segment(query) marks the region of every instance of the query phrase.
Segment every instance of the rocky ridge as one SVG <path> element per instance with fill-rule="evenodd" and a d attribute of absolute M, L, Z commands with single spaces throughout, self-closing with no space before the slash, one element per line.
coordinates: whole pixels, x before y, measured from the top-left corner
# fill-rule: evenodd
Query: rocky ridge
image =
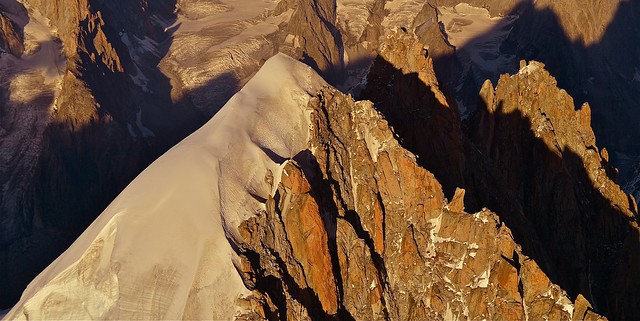
<path fill-rule="evenodd" d="M 518 75 L 502 75 L 495 89 L 488 81 L 482 88 L 479 111 L 469 135 L 482 155 L 483 161 L 472 155 L 473 164 L 486 164 L 483 172 L 501 188 L 492 192 L 480 186 L 475 189 L 483 203 L 502 212 L 505 220 L 513 230 L 536 235 L 525 237 L 540 242 L 540 251 L 532 249 L 530 253 L 545 267 L 551 277 L 573 296 L 581 294 L 590 299 L 599 311 L 614 319 L 632 319 L 636 317 L 634 308 L 639 279 L 634 275 L 619 272 L 633 268 L 640 258 L 637 251 L 639 234 L 637 206 L 633 197 L 623 192 L 617 182 L 617 173 L 610 164 L 607 150 L 596 147 L 595 135 L 591 129 L 591 109 L 587 103 L 576 112 L 572 98 L 563 90 L 558 89 L 555 79 L 545 70 L 543 64 L 533 62 L 522 65 Z M 471 171 L 473 178 L 467 181 L 475 185 L 479 180 L 480 167 Z M 510 198 L 518 203 L 516 212 L 508 209 L 509 205 L 501 201 Z M 518 211 L 526 218 L 525 224 L 514 223 L 522 219 Z"/>
<path fill-rule="evenodd" d="M 633 318 L 634 301 L 628 299 L 637 287 L 635 278 L 628 275 L 618 282 L 620 269 L 632 269 L 636 261 L 638 226 L 635 200 L 621 190 L 617 183 L 617 171 L 610 165 L 607 149 L 599 150 L 595 144 L 595 136 L 591 128 L 591 111 L 588 103 L 575 112 L 572 98 L 560 88 L 541 63 L 522 63 L 520 71 L 512 76 L 502 75 L 496 89 L 487 80 L 479 94 L 477 111 L 467 123 L 461 124 L 445 96 L 440 93 L 430 57 L 424 55 L 425 50 L 413 35 L 403 31 L 383 41 L 381 55 L 375 60 L 362 95 L 371 99 L 393 127 L 404 147 L 416 153 L 420 164 L 441 178 L 447 198 L 454 197 L 454 190 L 458 187 L 466 189 L 465 201 L 470 209 L 477 211 L 484 207 L 494 209 L 511 229 L 516 239 L 530 256 L 535 258 L 545 272 L 574 298 L 581 295 L 589 299 L 604 314 L 616 319 Z M 416 59 L 397 59 L 393 55 L 407 53 Z M 439 126 L 424 126 L 435 118 Z M 568 262 L 565 257 L 575 257 Z"/>
<path fill-rule="evenodd" d="M 235 303 L 236 319 L 495 319 L 534 320 L 546 318 L 562 320 L 599 320 L 599 307 L 580 294 L 573 298 L 545 272 L 544 262 L 530 256 L 531 247 L 519 245 L 510 227 L 510 213 L 500 214 L 484 208 L 472 214 L 465 212 L 467 193 L 460 188 L 448 199 L 435 176 L 417 164 L 415 155 L 400 145 L 388 123 L 370 101 L 359 102 L 331 87 L 326 87 L 308 102 L 286 95 L 289 107 L 309 116 L 309 128 L 294 127 L 292 132 L 309 130 L 308 148 L 292 156 L 278 156 L 278 149 L 268 148 L 288 138 L 246 135 L 264 144 L 254 156 L 270 165 L 247 177 L 224 166 L 227 187 L 245 180 L 251 183 L 237 195 L 248 198 L 241 204 L 255 204 L 255 212 L 237 212 L 245 207 L 220 199 L 221 218 L 195 237 L 210 238 L 208 228 L 217 229 L 226 244 L 239 258 L 223 262 L 233 265 L 248 294 L 238 297 Z M 163 295 L 141 297 L 152 310 L 139 312 L 158 318 L 177 315 L 186 318 L 212 312 L 198 304 L 212 298 L 206 295 L 212 280 L 206 274 L 196 277 L 192 286 L 175 282 L 182 274 L 165 266 L 168 262 L 144 261 L 153 266 L 154 282 L 118 272 L 140 265 L 130 264 L 126 248 L 116 246 L 118 239 L 125 244 L 146 244 L 129 240 L 127 220 L 154 219 L 154 212 L 168 220 L 175 217 L 167 197 L 161 208 L 133 216 L 145 202 L 154 202 L 153 197 L 133 197 L 142 204 L 128 208 L 127 196 L 143 186 L 142 181 L 154 180 L 162 165 L 156 165 L 113 205 L 112 212 L 120 215 L 102 217 L 71 252 L 79 258 L 64 256 L 29 291 L 34 296 L 22 298 L 27 304 L 8 314 L 13 317 L 64 315 L 65 310 L 86 313 L 61 304 L 49 305 L 43 298 L 87 299 L 83 291 L 90 291 L 89 301 L 93 314 L 113 317 L 132 312 L 117 303 L 120 295 L 123 305 L 138 301 L 131 291 L 143 286 L 146 293 L 159 293 Z M 206 130 L 219 130 L 225 126 L 209 126 L 159 162 L 163 164 L 189 166 L 175 159 L 191 149 L 205 157 L 221 157 L 222 165 L 234 164 L 235 153 L 218 153 L 216 140 L 206 135 Z M 280 55 L 273 61 L 295 65 L 296 74 L 289 80 L 316 79 L 305 66 Z M 185 292 L 189 293 L 186 307 L 167 305 L 167 299 Z M 209 204 L 211 187 L 204 187 L 194 194 Z M 252 83 L 252 90 L 264 87 L 276 93 L 280 87 L 257 81 Z M 69 280 L 78 291 L 60 290 L 60 280 Z M 219 122 L 241 109 L 230 108 L 214 119 Z M 244 99 L 249 91 L 232 100 L 233 104 L 260 101 L 256 99 Z M 536 64 L 531 64 L 522 71 L 538 72 L 544 77 L 544 70 Z M 107 300 L 113 308 L 106 311 L 98 309 L 100 300 Z M 199 174 L 202 184 L 219 184 L 225 180 L 211 182 Z M 205 208 L 191 212 L 207 216 L 212 210 Z M 421 64 L 425 76 L 433 73 L 428 64 Z M 216 195 L 229 198 L 233 194 L 224 189 Z M 204 161 L 207 167 L 214 171 L 216 162 Z M 198 148 L 197 142 L 204 142 L 211 150 Z M 220 247 L 213 247 L 210 255 L 218 255 Z M 262 130 L 279 123 L 265 122 Z M 93 284 L 108 286 L 107 292 Z M 172 196 L 171 184 L 164 184 Z M 578 116 L 581 125 L 587 118 Z M 165 235 L 150 230 L 151 235 Z M 88 244 L 85 252 L 77 250 Z M 237 229 L 228 225 L 238 223 Z"/>
<path fill-rule="evenodd" d="M 9 179 L 15 193 L 2 199 L 12 224 L 3 235 L 19 235 L 22 239 L 2 252 L 0 274 L 19 275 L 27 265 L 38 271 L 43 259 L 38 251 L 30 250 L 30 257 L 19 257 L 24 249 L 42 248 L 52 238 L 69 240 L 85 225 L 154 157 L 201 123 L 223 103 L 211 101 L 230 96 L 278 49 L 304 59 L 328 77 L 353 76 L 343 89 L 364 86 L 362 98 L 371 100 L 393 128 L 401 145 L 417 155 L 416 163 L 433 174 L 445 198 L 454 200 L 449 206 L 459 213 L 464 203 L 470 212 L 483 213 L 482 207 L 490 207 L 511 230 L 486 233 L 509 234 L 523 247 L 507 258 L 514 262 L 532 261 L 576 303 L 576 311 L 595 310 L 614 319 L 633 319 L 633 299 L 638 284 L 633 273 L 619 273 L 637 267 L 637 211 L 633 199 L 621 192 L 607 150 L 596 148 L 588 106 L 573 114 L 571 105 L 580 105 L 584 97 L 573 100 L 557 89 L 558 83 L 573 93 L 582 86 L 589 72 L 580 73 L 581 80 L 568 83 L 561 70 L 549 65 L 558 82 L 535 63 L 521 67 L 522 74 L 500 78 L 497 91 L 491 84 L 483 84 L 477 115 L 462 125 L 445 72 L 459 70 L 451 49 L 442 39 L 435 8 L 419 1 L 367 1 L 367 27 L 360 33 L 362 21 L 347 22 L 343 10 L 364 5 L 342 2 L 335 7 L 328 1 L 282 1 L 276 9 L 241 22 L 252 30 L 269 26 L 272 33 L 217 44 L 221 52 L 201 54 L 208 62 L 192 64 L 177 47 L 189 36 L 215 41 L 197 32 L 174 35 L 171 30 L 177 24 L 175 8 L 184 8 L 184 14 L 199 20 L 197 7 L 210 5 L 191 0 L 172 3 L 126 1 L 127 15 L 113 14 L 118 11 L 109 1 L 79 1 L 70 7 L 57 1 L 28 1 L 28 5 L 45 14 L 63 45 L 68 65 L 59 89 L 52 87 L 35 94 L 38 114 L 28 120 L 36 128 L 33 147 L 24 156 L 7 153 L 12 160 L 4 170 L 16 177 L 36 177 L 22 186 Z M 260 281 L 254 275 L 280 276 L 289 292 L 283 295 L 256 293 L 256 301 L 262 310 L 258 315 L 286 315 L 306 308 L 311 315 L 366 316 L 446 315 L 446 307 L 423 307 L 432 295 L 408 296 L 400 293 L 428 284 L 461 289 L 464 283 L 412 283 L 404 287 L 383 278 L 385 273 L 397 279 L 400 272 L 387 271 L 379 261 L 400 262 L 395 256 L 385 257 L 386 209 L 391 201 L 375 190 L 361 195 L 349 179 L 323 169 L 332 157 L 345 161 L 352 152 L 330 157 L 314 149 L 315 161 L 307 154 L 289 168 L 299 183 L 285 182 L 267 210 L 269 219 L 258 224 L 259 235 L 266 224 L 280 239 L 263 244 L 250 237 L 241 250 L 259 254 L 261 260 L 279 268 L 264 270 L 247 257 L 245 282 L 259 291 L 274 278 Z M 378 286 L 370 308 L 358 308 L 357 303 L 367 301 L 344 287 L 344 279 L 359 280 L 359 269 L 342 272 L 349 255 L 330 247 L 307 261 L 310 252 L 300 235 L 313 235 L 314 242 L 330 242 L 340 223 L 320 214 L 328 238 L 324 239 L 314 207 L 340 213 L 344 236 L 370 255 L 351 259 L 367 267 Z M 598 42 L 597 24 L 605 25 L 615 9 L 612 3 L 603 11 L 549 9 L 559 15 L 571 41 Z M 515 29 L 509 40 L 521 55 L 545 44 L 526 45 L 526 29 Z M 335 292 L 320 283 L 318 275 L 308 269 L 317 265 L 336 276 Z M 560 306 L 567 302 L 559 289 L 548 296 L 538 297 L 546 308 Z M 234 70 L 217 78 L 229 86 L 218 87 L 207 75 L 223 64 L 233 64 Z M 351 194 L 365 197 L 376 209 L 360 216 Z M 510 10 L 513 1 L 497 1 L 487 8 L 494 15 Z M 582 34 L 571 31 L 584 15 L 594 25 Z M 469 293 L 461 293 L 459 304 L 450 306 L 450 313 L 465 315 L 463 307 Z M 537 7 L 526 8 L 533 25 L 544 24 Z M 307 215 L 312 217 L 300 231 L 286 221 Z M 341 105 L 351 103 L 337 93 L 325 92 L 320 101 L 339 100 Z M 409 232 L 398 226 L 395 234 L 431 231 L 423 222 Z M 406 259 L 433 274 L 432 262 Z M 366 86 L 358 81 L 376 55 Z M 470 84 L 469 98 L 475 100 L 481 84 Z M 526 312 L 531 302 L 509 294 Z M 423 256 L 422 249 L 408 242 L 406 251 Z M 3 120 L 3 128 L 12 128 L 7 119 L 26 119 L 21 113 Z M 338 183 L 316 183 L 320 173 Z M 370 163 L 357 165 L 378 167 L 376 155 Z M 573 263 L 563 261 L 568 254 L 578 257 Z M 13 150 L 7 140 L 2 141 L 3 150 Z M 270 219 L 279 217 L 284 221 L 279 227 Z M 459 297 L 453 290 L 440 298 Z M 309 174 L 309 163 L 321 165 Z M 292 187 L 306 180 L 310 187 Z M 287 257 L 283 264 L 273 252 Z M 290 203 L 304 210 L 286 209 Z M 1 284 L 12 289 L 21 287 L 15 284 Z M 179 106 L 174 110 L 155 106 Z M 595 107 L 594 119 L 602 119 Z M 523 169 L 535 174 L 521 176 Z M 143 45 L 141 53 L 131 49 Z M 503 172 L 506 165 L 519 164 Z M 27 166 L 11 167 L 21 161 Z M 495 316 L 505 311 L 486 312 Z M 407 312 L 407 306 L 421 307 Z M 147 58 L 151 65 L 139 63 Z"/>
<path fill-rule="evenodd" d="M 600 318 L 582 296 L 574 304 L 560 287 L 553 284 L 535 262 L 524 254 L 499 216 L 486 209 L 474 214 L 464 213 L 464 190 L 458 190 L 451 203 L 445 198 L 441 186 L 432 174 L 418 166 L 414 155 L 400 146 L 385 121 L 369 101 L 357 102 L 333 89 L 325 89 L 309 106 L 312 110 L 311 152 L 302 153 L 286 164 L 276 194 L 268 198 L 266 210 L 241 225 L 243 239 L 238 245 L 243 262 L 237 267 L 253 296 L 241 302 L 250 309 L 241 319 L 283 319 L 310 320 L 331 318 L 364 320 L 391 319 L 490 319 L 533 320 L 545 318 L 557 320 L 595 320 Z"/>

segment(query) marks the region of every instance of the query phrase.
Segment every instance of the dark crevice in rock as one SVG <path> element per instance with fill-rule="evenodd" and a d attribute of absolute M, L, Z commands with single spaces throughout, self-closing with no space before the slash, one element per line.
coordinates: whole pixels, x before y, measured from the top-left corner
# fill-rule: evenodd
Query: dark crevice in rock
<path fill-rule="evenodd" d="M 344 297 L 344 283 L 340 269 L 340 265 L 338 256 L 337 233 L 337 229 L 338 209 L 332 197 L 331 183 L 327 180 L 322 178 L 322 173 L 319 166 L 320 166 L 315 157 L 309 150 L 304 150 L 292 158 L 300 165 L 312 188 L 313 193 L 311 194 L 319 205 L 320 211 L 328 238 L 328 247 L 332 265 L 333 273 L 336 283 L 339 301 L 339 309 L 336 318 L 340 320 L 355 320 L 353 316 L 346 310 L 342 301 Z"/>
<path fill-rule="evenodd" d="M 328 315 L 323 309 L 317 294 L 310 288 L 301 288 L 290 274 L 286 266 L 285 262 L 278 253 L 272 250 L 268 250 L 275 259 L 280 271 L 283 272 L 281 280 L 286 287 L 287 293 L 306 308 L 311 319 L 320 321 L 325 320 L 331 320 L 333 316 Z"/>
<path fill-rule="evenodd" d="M 375 251 L 374 243 L 368 231 L 364 229 L 360 220 L 358 213 L 352 210 L 347 210 L 345 213 L 344 219 L 349 223 L 356 233 L 357 236 L 364 241 L 368 249 L 374 265 L 376 268 L 379 280 L 381 280 L 384 291 L 384 293 L 391 297 L 392 293 L 389 289 L 387 269 L 386 268 L 384 258 Z M 390 320 L 389 306 L 384 295 L 381 299 L 383 306 L 383 311 L 386 320 Z"/>
<path fill-rule="evenodd" d="M 261 263 L 260 254 L 257 253 L 251 250 L 246 250 L 240 251 L 236 250 L 241 255 L 247 258 L 251 265 L 252 270 L 255 272 L 255 284 L 246 286 L 251 290 L 256 290 L 264 294 L 268 295 L 271 300 L 275 305 L 277 309 L 276 311 L 271 311 L 271 307 L 267 304 L 263 302 L 263 309 L 265 312 L 268 320 L 272 321 L 279 320 L 285 320 L 287 313 L 287 299 L 285 295 L 286 292 L 283 284 L 283 280 L 273 275 L 264 275 L 265 271 Z M 232 240 L 229 244 L 234 244 Z"/>

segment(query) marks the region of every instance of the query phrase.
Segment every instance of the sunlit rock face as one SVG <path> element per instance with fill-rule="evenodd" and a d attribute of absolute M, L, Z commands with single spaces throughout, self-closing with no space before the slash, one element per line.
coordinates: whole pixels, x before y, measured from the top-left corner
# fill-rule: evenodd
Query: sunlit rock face
<path fill-rule="evenodd" d="M 580 294 L 588 298 L 598 310 L 612 319 L 635 318 L 634 301 L 627 298 L 637 296 L 638 277 L 620 272 L 631 267 L 640 259 L 637 252 L 638 240 L 637 207 L 635 201 L 620 188 L 616 181 L 617 172 L 610 166 L 608 150 L 597 148 L 595 136 L 590 126 L 592 114 L 588 103 L 576 112 L 573 99 L 563 90 L 557 88 L 556 80 L 545 70 L 543 64 L 535 62 L 523 63 L 517 75 L 502 75 L 495 89 L 488 81 L 481 91 L 481 102 L 469 136 L 486 159 L 490 178 L 517 202 L 526 220 L 522 222 L 517 210 L 503 218 L 516 234 L 527 239 L 539 239 L 541 247 L 539 254 L 531 253 L 547 271 L 552 279 L 562 285 L 564 289 L 574 297 Z M 477 192 L 482 197 L 497 197 L 490 206 L 500 212 L 499 208 L 506 208 L 497 195 L 502 192 Z M 572 256 L 574 260 L 566 261 L 566 256 Z M 472 176 L 482 171 L 475 169 Z"/>
<path fill-rule="evenodd" d="M 127 253 L 147 251 L 126 246 L 111 249 L 132 225 L 115 220 L 105 229 L 88 233 L 74 257 L 63 259 L 66 272 L 55 269 L 36 281 L 12 315 L 87 318 L 87 310 L 104 318 L 228 318 L 451 319 L 595 319 L 602 315 L 615 319 L 637 319 L 632 298 L 638 297 L 637 210 L 634 200 L 619 189 L 638 193 L 635 165 L 640 150 L 635 103 L 638 99 L 638 10 L 635 1 L 525 1 L 507 0 L 428 3 L 423 0 L 258 1 L 252 0 L 74 1 L 0 0 L 0 307 L 12 307 L 28 282 L 67 247 L 147 165 L 210 119 L 280 51 L 309 66 L 333 87 L 304 86 L 306 79 L 320 79 L 304 65 L 273 70 L 258 92 L 303 69 L 306 76 L 294 79 L 303 87 L 291 115 L 261 111 L 260 134 L 251 134 L 249 147 L 235 151 L 228 165 L 208 172 L 233 172 L 233 187 L 216 189 L 241 218 L 223 222 L 223 232 L 208 229 L 185 268 L 174 255 L 161 262 L 143 261 L 146 271 L 126 270 Z M 235 290 L 218 293 L 207 268 L 214 262 L 225 262 L 224 276 Z M 84 310 L 55 306 L 64 300 L 79 303 L 88 296 L 94 304 Z M 204 213 L 192 226 L 215 226 Z M 177 197 L 164 213 L 184 211 Z M 199 196 L 207 200 L 216 188 L 209 188 Z M 225 251 L 204 241 L 212 237 Z M 72 287 L 74 296 L 57 295 Z M 544 62 L 520 64 L 522 58 Z M 206 181 L 208 174 L 192 175 Z M 252 181 L 244 191 L 244 178 Z"/>
<path fill-rule="evenodd" d="M 445 41 L 452 39 L 448 50 L 437 31 L 414 23 L 416 33 L 425 44 L 433 48 L 436 71 L 446 92 L 452 93 L 464 117 L 475 105 L 475 95 L 487 78 L 495 83 L 501 73 L 517 73 L 519 59 L 542 61 L 561 87 L 574 98 L 576 110 L 587 101 L 593 109 L 593 129 L 601 145 L 610 150 L 612 163 L 619 168 L 622 174 L 621 179 L 625 180 L 632 164 L 628 161 L 636 158 L 640 153 L 640 133 L 634 125 L 640 115 L 634 106 L 640 95 L 635 79 L 636 67 L 640 64 L 637 45 L 628 45 L 637 43 L 638 27 L 634 22 L 640 15 L 640 10 L 635 2 L 617 1 L 595 1 L 587 5 L 580 1 L 557 2 L 553 1 L 467 1 L 468 5 L 452 1 L 441 1 L 437 9 L 424 16 L 417 15 L 414 21 L 428 21 L 427 16 L 439 20 Z M 478 34 L 467 38 L 472 33 Z"/>
<path fill-rule="evenodd" d="M 267 61 L 262 69 L 209 123 L 160 158 L 133 181 L 68 250 L 31 283 L 18 304 L 8 313 L 7 319 L 132 319 L 235 319 L 240 320 L 337 318 L 342 319 L 525 319 L 584 320 L 603 319 L 593 312 L 588 300 L 580 296 L 574 302 L 559 285 L 553 283 L 534 259 L 526 255 L 503 220 L 487 208 L 472 214 L 465 212 L 465 191 L 457 188 L 450 203 L 434 175 L 416 164 L 416 156 L 400 146 L 387 122 L 370 101 L 357 101 L 326 84 L 310 67 L 280 54 Z M 155 193 L 147 193 L 151 185 L 156 185 Z"/>

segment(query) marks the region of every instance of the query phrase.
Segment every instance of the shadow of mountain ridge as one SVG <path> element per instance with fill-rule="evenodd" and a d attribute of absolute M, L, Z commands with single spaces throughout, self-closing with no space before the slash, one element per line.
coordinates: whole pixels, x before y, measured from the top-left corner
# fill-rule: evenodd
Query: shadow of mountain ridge
<path fill-rule="evenodd" d="M 516 106 L 505 112 L 500 102 L 495 109 L 480 102 L 474 115 L 462 126 L 465 161 L 463 179 L 457 179 L 460 165 L 445 159 L 461 152 L 455 144 L 448 143 L 443 137 L 455 137 L 455 133 L 443 132 L 456 126 L 434 127 L 424 115 L 450 114 L 446 106 L 432 101 L 415 99 L 431 89 L 428 84 L 416 83 L 416 74 L 403 74 L 398 66 L 378 57 L 368 78 L 368 87 L 359 98 L 372 100 L 398 135 L 403 146 L 419 156 L 420 165 L 431 171 L 442 184 L 447 196 L 458 186 L 467 189 L 465 203 L 471 212 L 487 207 L 496 212 L 511 230 L 525 253 L 536 261 L 550 279 L 564 289 L 573 300 L 582 295 L 594 304 L 594 310 L 612 320 L 634 320 L 639 318 L 636 298 L 640 297 L 640 237 L 638 233 L 638 217 L 634 202 L 616 186 L 615 171 L 610 168 L 606 157 L 600 158 L 597 146 L 585 145 L 587 151 L 577 151 L 566 145 L 558 150 L 550 148 L 534 129 L 534 119 L 520 112 L 519 100 L 512 101 Z M 586 99 L 593 107 L 593 120 L 596 137 L 607 145 L 621 135 L 612 117 L 622 117 L 627 125 L 637 119 L 635 105 L 617 106 L 612 110 L 607 110 L 608 105 L 597 99 L 591 104 L 593 96 L 582 93 L 582 85 L 589 80 L 591 69 L 584 67 L 584 61 L 600 52 L 611 54 L 605 47 L 622 20 L 639 27 L 637 22 L 629 21 L 629 5 L 637 10 L 637 1 L 621 3 L 601 42 L 587 47 L 569 40 L 555 14 L 550 9 L 538 10 L 529 2 L 519 4 L 511 13 L 521 15 L 519 29 L 514 28 L 508 44 L 516 64 L 520 58 L 540 60 L 546 63 L 551 75 L 558 77 L 558 86 L 579 96 L 569 108 L 557 101 L 553 104 L 568 109 L 557 113 L 575 113 Z M 455 79 L 456 75 L 447 74 L 456 58 L 454 52 L 433 59 L 438 79 Z M 440 84 L 449 95 L 448 104 L 455 106 L 452 83 L 445 81 Z M 477 138 L 481 130 L 491 133 L 492 144 L 488 146 Z M 540 34 L 532 43 L 517 42 L 527 32 Z M 595 186 L 594 175 L 607 175 L 607 187 Z M 624 81 L 605 67 L 602 78 L 610 74 L 614 83 Z M 603 95 L 616 95 L 618 88 L 608 83 Z M 469 95 L 477 101 L 481 84 L 476 84 L 475 93 Z M 639 136 L 637 125 L 623 129 Z M 478 115 L 489 115 L 491 123 L 481 122 Z M 617 115 L 616 108 L 626 108 L 627 114 Z M 635 146 L 627 145 L 628 150 L 635 150 Z M 538 48 L 549 46 L 547 52 Z M 520 69 L 514 64 L 513 71 Z M 554 138 L 561 141 L 569 138 Z"/>

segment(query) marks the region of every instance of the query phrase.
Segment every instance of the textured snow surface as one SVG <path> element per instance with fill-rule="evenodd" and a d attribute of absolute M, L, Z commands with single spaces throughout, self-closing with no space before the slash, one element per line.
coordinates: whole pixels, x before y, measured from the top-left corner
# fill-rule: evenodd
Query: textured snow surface
<path fill-rule="evenodd" d="M 465 3 L 461 3 L 452 8 L 448 7 L 442 7 L 438 8 L 440 13 L 439 18 L 445 29 L 449 43 L 457 48 L 462 49 L 471 61 L 477 68 L 490 72 L 497 72 L 501 73 L 512 61 L 512 57 L 508 57 L 500 54 L 500 46 L 510 33 L 512 24 L 517 20 L 518 16 L 495 17 L 491 17 L 487 9 L 474 7 Z"/>
<path fill-rule="evenodd" d="M 452 8 L 448 7 L 439 7 L 439 20 L 444 26 L 449 43 L 457 48 L 462 49 L 475 66 L 483 70 L 490 72 L 501 72 L 502 66 L 509 65 L 512 61 L 511 57 L 500 55 L 500 46 L 510 33 L 512 24 L 517 20 L 518 16 L 495 17 L 491 17 L 487 9 L 474 7 L 465 3 L 461 3 Z"/>
<path fill-rule="evenodd" d="M 29 285 L 18 303 L 5 319 L 78 319 L 231 319 L 238 311 L 235 299 L 248 293 L 233 264 L 237 257 L 228 240 L 237 237 L 237 226 L 264 206 L 258 199 L 267 197 L 273 190 L 264 180 L 268 169 L 279 177 L 281 161 L 307 148 L 309 116 L 306 106 L 311 94 L 326 84 L 311 68 L 279 53 L 267 61 L 261 70 L 207 124 L 163 155 L 135 179 L 73 244 Z"/>
<path fill-rule="evenodd" d="M 403 27 L 410 27 L 415 18 L 427 2 L 423 0 L 393 0 L 385 2 L 385 9 L 388 13 L 384 19 L 382 25 L 387 29 Z"/>
<path fill-rule="evenodd" d="M 193 101 L 197 107 L 211 114 L 215 113 L 231 95 L 237 91 L 260 67 L 263 61 L 275 54 L 274 44 L 267 37 L 278 31 L 279 25 L 289 20 L 291 15 L 291 10 L 278 16 L 272 15 L 278 0 L 184 0 L 179 2 L 180 8 L 178 18 L 174 25 L 166 27 L 170 30 L 175 30 L 168 54 L 161 63 L 162 68 L 173 83 L 177 83 L 185 92 L 206 92 L 202 95 L 195 94 Z"/>
<path fill-rule="evenodd" d="M 18 58 L 8 54 L 4 54 L 0 55 L 0 75 L 7 77 L 7 73 L 13 73 L 21 75 L 30 74 L 34 77 L 39 74 L 44 87 L 59 82 L 66 68 L 66 60 L 62 52 L 62 45 L 55 35 L 56 31 L 51 27 L 48 19 L 41 15 L 38 11 L 31 8 L 25 3 L 29 16 L 25 18 L 19 10 L 12 12 L 12 9 L 17 6 L 14 1 L 0 0 L 0 5 L 8 10 L 6 14 L 19 25 L 24 25 L 24 38 L 25 52 L 22 57 Z"/>
<path fill-rule="evenodd" d="M 362 35 L 368 24 L 368 18 L 375 2 L 375 0 L 336 0 L 337 18 L 337 24 L 341 30 L 348 32 L 353 39 L 359 39 Z"/>
<path fill-rule="evenodd" d="M 50 111 L 55 108 L 55 98 L 60 88 L 62 75 L 65 70 L 66 61 L 62 52 L 61 43 L 55 36 L 55 29 L 50 26 L 47 19 L 34 10 L 14 0 L 0 0 L 0 7 L 9 18 L 20 28 L 24 27 L 25 51 L 21 57 L 16 57 L 8 53 L 0 53 L 0 177 L 4 177 L 0 184 L 1 196 L 0 205 L 0 221 L 0 239 L 13 239 L 21 228 L 16 228 L 16 210 L 23 202 L 24 190 L 30 188 L 41 152 L 42 134 L 50 118 Z"/>

